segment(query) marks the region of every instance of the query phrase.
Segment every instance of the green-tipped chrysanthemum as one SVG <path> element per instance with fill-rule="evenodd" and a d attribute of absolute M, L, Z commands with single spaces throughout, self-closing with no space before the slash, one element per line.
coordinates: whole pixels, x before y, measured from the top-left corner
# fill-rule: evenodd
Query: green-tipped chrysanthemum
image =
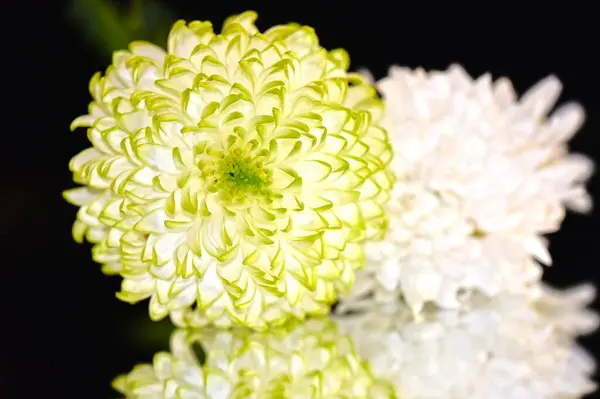
<path fill-rule="evenodd" d="M 117 378 L 112 385 L 129 399 L 173 399 L 177 398 L 196 399 L 281 399 L 293 398 L 320 399 L 364 398 L 391 399 L 396 397 L 389 382 L 375 379 L 368 367 L 357 355 L 349 338 L 340 334 L 332 321 L 328 319 L 312 319 L 304 323 L 295 322 L 264 332 L 258 332 L 239 327 L 229 330 L 206 328 L 198 330 L 176 330 L 171 336 L 171 353 L 163 352 L 155 354 L 153 364 L 142 364 L 137 366 L 128 374 Z M 204 359 L 199 358 L 197 348 L 203 348 Z"/>
<path fill-rule="evenodd" d="M 320 46 L 313 29 L 295 24 L 276 26 L 261 34 L 253 24 L 257 14 L 248 12 L 227 19 L 221 34 L 214 33 L 210 22 L 176 23 L 170 33 L 168 52 L 147 43 L 132 43 L 129 51 L 117 52 L 105 76 L 95 75 L 90 84 L 93 101 L 88 114 L 75 120 L 72 127 L 86 126 L 93 146 L 76 156 L 70 164 L 76 182 L 85 186 L 65 193 L 67 200 L 80 208 L 74 228 L 74 238 L 95 243 L 93 256 L 107 274 L 119 274 L 124 278 L 119 299 L 133 303 L 150 297 L 150 315 L 155 321 L 171 314 L 179 324 L 215 323 L 219 325 L 242 324 L 256 328 L 283 322 L 289 315 L 325 314 L 338 293 L 353 285 L 354 271 L 362 266 L 364 240 L 382 237 L 387 222 L 382 208 L 392 183 L 386 168 L 392 155 L 385 131 L 377 125 L 381 109 L 373 88 L 357 76 L 347 74 L 349 59 L 344 50 L 327 51 Z"/>

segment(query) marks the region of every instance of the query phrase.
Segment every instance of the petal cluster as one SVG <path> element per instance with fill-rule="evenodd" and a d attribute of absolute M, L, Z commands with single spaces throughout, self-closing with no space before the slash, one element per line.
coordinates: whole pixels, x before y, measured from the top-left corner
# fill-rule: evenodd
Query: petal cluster
<path fill-rule="evenodd" d="M 593 162 L 585 156 L 568 153 L 567 142 L 583 123 L 584 111 L 577 103 L 567 103 L 549 115 L 560 93 L 561 84 L 554 76 L 546 77 L 518 99 L 510 82 L 504 78 L 493 81 L 489 74 L 473 80 L 460 66 L 455 65 L 444 71 L 426 71 L 395 67 L 377 85 L 386 103 L 383 125 L 388 129 L 394 152 L 392 167 L 396 180 L 387 209 L 390 219 L 390 229 L 385 241 L 367 244 L 367 254 L 370 262 L 357 278 L 358 283 L 347 301 L 348 305 L 358 305 L 364 297 L 381 301 L 395 300 L 401 294 L 416 312 L 429 301 L 450 309 L 459 307 L 462 292 L 476 289 L 490 295 L 505 292 L 528 291 L 541 277 L 541 265 L 551 262 L 543 235 L 558 230 L 565 214 L 565 207 L 585 213 L 592 205 L 584 186 L 593 169 Z"/>
<path fill-rule="evenodd" d="M 577 335 L 589 333 L 598 327 L 598 315 L 584 308 L 594 299 L 595 291 L 592 286 L 582 285 L 566 291 L 557 291 L 541 286 L 539 298 L 531 299 L 522 295 L 503 293 L 493 298 L 477 294 L 469 298 L 467 310 L 441 310 L 432 306 L 415 315 L 407 304 L 398 302 L 394 308 L 372 308 L 367 312 L 356 315 L 343 315 L 336 318 L 341 331 L 351 334 L 360 355 L 369 361 L 374 374 L 393 382 L 398 396 L 404 399 L 551 399 L 580 398 L 596 389 L 592 379 L 595 369 L 595 361 L 574 341 Z"/>
<path fill-rule="evenodd" d="M 242 324 L 256 328 L 281 323 L 291 316 L 326 313 L 339 292 L 346 292 L 354 281 L 354 272 L 364 264 L 364 242 L 382 237 L 387 225 L 383 206 L 389 196 L 393 180 L 386 168 L 392 157 L 386 131 L 377 124 L 382 109 L 374 88 L 357 75 L 347 74 L 349 59 L 344 50 L 323 50 L 312 28 L 293 24 L 276 26 L 261 34 L 254 24 L 256 13 L 248 12 L 227 19 L 220 34 L 214 32 L 210 22 L 176 22 L 170 34 L 166 51 L 148 43 L 134 42 L 128 51 L 117 52 L 105 75 L 96 74 L 89 85 L 93 99 L 88 114 L 73 121 L 73 128 L 86 126 L 92 146 L 73 158 L 70 165 L 75 181 L 84 186 L 64 193 L 68 201 L 80 207 L 74 229 L 74 238 L 94 243 L 93 256 L 106 273 L 122 275 L 123 281 L 118 298 L 133 303 L 150 298 L 150 315 L 155 321 L 171 314 L 179 324 Z"/>
<path fill-rule="evenodd" d="M 195 330 L 176 330 L 171 336 L 171 351 L 156 354 L 152 364 L 137 365 L 129 374 L 117 378 L 112 385 L 130 399 L 173 399 L 177 398 L 196 399 L 284 399 L 289 398 L 338 399 L 365 398 L 390 399 L 395 397 L 390 384 L 384 381 L 375 379 L 357 355 L 348 337 L 340 335 L 334 322 L 329 319 L 312 319 L 304 323 L 295 322 L 263 332 L 253 331 L 237 327 L 229 330 L 210 328 Z M 197 348 L 201 348 L 205 358 L 200 361 Z"/>

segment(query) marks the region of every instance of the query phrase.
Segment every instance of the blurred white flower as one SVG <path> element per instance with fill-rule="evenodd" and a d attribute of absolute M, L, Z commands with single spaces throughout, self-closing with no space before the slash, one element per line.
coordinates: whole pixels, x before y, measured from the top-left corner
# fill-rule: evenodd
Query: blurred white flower
<path fill-rule="evenodd" d="M 565 207 L 581 212 L 591 209 L 591 199 L 583 186 L 593 171 L 593 161 L 583 156 L 568 153 L 567 143 L 584 121 L 584 109 L 573 102 L 562 106 L 547 118 L 561 91 L 561 83 L 553 76 L 546 77 L 518 99 L 509 80 L 503 78 L 493 81 L 489 74 L 474 80 L 459 66 L 453 65 L 446 71 L 429 72 L 392 67 L 390 75 L 377 83 L 386 103 L 383 126 L 388 129 L 394 152 L 392 167 L 397 179 L 387 209 L 390 215 L 390 229 L 384 242 L 373 242 L 367 246 L 368 265 L 358 276 L 352 294 L 344 300 L 345 306 L 358 306 L 364 296 L 381 301 L 393 300 L 401 294 L 416 312 L 429 300 L 445 308 L 457 308 L 460 304 L 460 292 L 476 289 L 493 296 L 502 291 L 526 291 L 541 278 L 541 266 L 537 263 L 550 264 L 551 260 L 543 235 L 558 229 L 565 215 Z"/>
<path fill-rule="evenodd" d="M 408 399 L 568 399 L 579 398 L 595 389 L 595 384 L 591 379 L 595 366 L 594 359 L 575 343 L 576 335 L 591 333 L 598 325 L 598 315 L 584 308 L 595 296 L 595 289 L 587 284 L 563 292 L 541 287 L 539 299 L 530 300 L 522 295 L 503 293 L 492 299 L 476 293 L 466 300 L 468 310 L 441 310 L 433 306 L 426 306 L 418 316 L 404 303 L 399 302 L 385 309 L 376 305 L 365 313 L 351 314 L 336 317 L 342 331 L 350 334 L 360 355 L 370 362 L 373 373 L 394 383 L 398 397 Z"/>
<path fill-rule="evenodd" d="M 349 338 L 340 334 L 335 323 L 330 319 L 313 319 L 302 323 L 296 321 L 264 332 L 258 332 L 243 328 L 225 329 L 206 328 L 175 331 L 171 338 L 171 353 L 162 352 L 155 355 L 153 364 L 138 365 L 128 374 L 117 378 L 113 384 L 116 389 L 131 399 L 250 399 L 254 398 L 267 399 L 303 398 L 308 399 L 349 399 L 354 398 L 395 399 L 392 387 L 388 382 L 376 380 L 365 365 L 358 357 Z M 199 359 L 194 348 L 195 344 L 202 347 L 206 359 Z"/>

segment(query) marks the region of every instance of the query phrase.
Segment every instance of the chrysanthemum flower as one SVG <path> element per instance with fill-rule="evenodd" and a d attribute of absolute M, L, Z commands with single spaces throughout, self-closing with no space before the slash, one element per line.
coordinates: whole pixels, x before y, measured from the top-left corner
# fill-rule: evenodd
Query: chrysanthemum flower
<path fill-rule="evenodd" d="M 383 209 L 392 181 L 386 167 L 392 156 L 386 132 L 376 124 L 381 108 L 374 89 L 357 75 L 347 75 L 349 60 L 344 50 L 323 50 L 312 28 L 292 24 L 276 26 L 261 34 L 254 25 L 255 13 L 248 12 L 227 19 L 221 34 L 214 33 L 210 22 L 176 22 L 169 36 L 167 52 L 149 43 L 133 43 L 129 51 L 117 52 L 104 77 L 94 76 L 89 87 L 94 98 L 88 114 L 74 121 L 73 128 L 87 125 L 92 147 L 75 156 L 70 165 L 76 182 L 86 186 L 66 193 L 67 200 L 81 207 L 74 228 L 75 239 L 95 242 L 94 259 L 104 265 L 104 271 L 124 277 L 119 299 L 133 303 L 150 297 L 150 316 L 157 321 L 172 312 L 181 324 L 210 321 L 222 325 L 239 323 L 258 328 L 283 321 L 291 315 L 326 314 L 338 291 L 346 291 L 354 282 L 354 271 L 364 264 L 364 240 L 382 237 L 387 222 Z"/>
<path fill-rule="evenodd" d="M 578 104 L 568 103 L 547 117 L 561 90 L 561 83 L 553 76 L 545 78 L 518 99 L 509 81 L 504 78 L 495 81 L 487 74 L 474 80 L 456 64 L 445 71 L 428 72 L 395 67 L 377 85 L 386 103 L 383 125 L 388 129 L 394 153 L 392 168 L 397 178 L 387 209 L 390 215 L 390 229 L 385 241 L 367 245 L 367 256 L 371 261 L 357 279 L 355 291 L 346 302 L 356 302 L 363 294 L 381 301 L 392 300 L 401 294 L 417 312 L 428 300 L 451 309 L 459 306 L 459 294 L 465 290 L 476 289 L 491 295 L 504 291 L 526 290 L 540 278 L 541 268 L 538 261 L 548 265 L 551 261 L 543 235 L 558 229 L 565 215 L 565 207 L 582 212 L 590 210 L 591 202 L 584 185 L 593 170 L 593 163 L 586 157 L 568 153 L 567 142 L 584 121 L 584 111 Z"/>
<path fill-rule="evenodd" d="M 197 330 L 176 330 L 171 336 L 171 353 L 162 352 L 155 355 L 153 364 L 138 365 L 129 374 L 119 377 L 114 381 L 113 386 L 128 398 L 147 399 L 203 398 L 220 399 L 253 399 L 320 398 L 324 399 L 347 398 L 376 398 L 387 399 L 395 397 L 390 383 L 374 378 L 367 367 L 356 354 L 352 343 L 347 336 L 340 335 L 335 324 L 329 319 L 312 319 L 304 323 L 296 322 L 264 332 L 258 332 L 237 327 L 229 330 L 221 330 L 209 327 Z M 205 359 L 199 359 L 198 354 L 201 347 Z"/>
<path fill-rule="evenodd" d="M 469 308 L 465 310 L 440 310 L 428 305 L 418 316 L 405 304 L 397 303 L 396 309 L 371 308 L 365 313 L 337 318 L 341 331 L 347 332 L 354 340 L 358 353 L 370 363 L 374 376 L 387 379 L 394 384 L 398 397 L 406 399 L 574 399 L 582 397 L 597 388 L 592 379 L 595 367 L 595 360 L 575 343 L 575 336 L 593 331 L 598 325 L 598 315 L 584 308 L 596 295 L 593 287 L 585 285 L 563 292 L 541 288 L 542 296 L 532 302 L 522 295 L 502 293 L 492 299 L 477 293 L 469 299 Z"/>

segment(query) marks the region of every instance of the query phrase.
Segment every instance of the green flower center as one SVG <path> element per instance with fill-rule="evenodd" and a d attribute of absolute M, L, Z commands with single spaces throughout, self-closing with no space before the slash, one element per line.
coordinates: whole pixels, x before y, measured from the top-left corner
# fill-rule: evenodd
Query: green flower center
<path fill-rule="evenodd" d="M 256 191 L 261 189 L 265 184 L 266 177 L 264 171 L 262 171 L 259 165 L 253 164 L 252 160 L 234 155 L 226 155 L 219 161 L 218 170 L 218 174 L 221 178 L 222 181 L 233 188 L 244 191 Z"/>
<path fill-rule="evenodd" d="M 207 178 L 210 183 L 210 191 L 221 193 L 222 199 L 234 202 L 238 202 L 251 197 L 266 195 L 271 181 L 270 171 L 264 168 L 261 158 L 257 158 L 243 154 L 241 150 L 236 150 L 225 154 L 221 154 L 208 169 Z"/>

